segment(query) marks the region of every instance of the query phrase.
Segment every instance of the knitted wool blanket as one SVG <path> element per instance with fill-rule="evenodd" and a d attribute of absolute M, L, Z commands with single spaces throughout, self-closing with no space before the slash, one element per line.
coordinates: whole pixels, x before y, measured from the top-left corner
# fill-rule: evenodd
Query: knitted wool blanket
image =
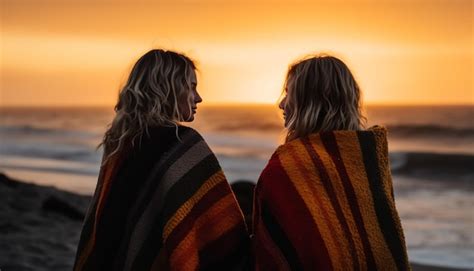
<path fill-rule="evenodd" d="M 231 270 L 239 267 L 248 250 L 248 235 L 242 212 L 215 156 L 201 136 L 191 128 L 180 126 L 177 133 L 176 128 L 151 128 L 149 135 L 138 146 L 114 159 L 101 168 L 96 190 L 84 222 L 77 253 L 74 270 Z"/>
<path fill-rule="evenodd" d="M 255 192 L 253 229 L 254 233 L 253 242 L 256 270 L 409 270 L 405 241 L 399 217 L 395 205 L 388 156 L 386 130 L 381 127 L 374 127 L 365 131 L 338 131 L 313 134 L 307 137 L 291 141 L 279 147 L 275 152 L 260 177 Z"/>

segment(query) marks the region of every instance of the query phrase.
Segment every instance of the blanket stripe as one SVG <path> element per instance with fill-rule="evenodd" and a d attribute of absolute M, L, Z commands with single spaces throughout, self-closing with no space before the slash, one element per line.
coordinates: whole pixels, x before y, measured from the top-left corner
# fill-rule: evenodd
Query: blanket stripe
<path fill-rule="evenodd" d="M 333 185 L 333 178 L 332 181 L 326 169 L 320 156 L 313 147 L 308 138 L 303 139 L 303 143 L 313 162 L 313 164 L 317 169 L 324 187 L 329 197 L 332 206 L 333 206 L 336 213 L 337 219 L 336 223 L 342 226 L 344 237 L 343 241 L 345 241 L 348 245 L 348 250 L 350 253 L 350 258 L 354 263 L 354 269 L 359 271 L 359 265 L 355 243 L 353 239 L 353 236 L 349 228 L 348 221 L 350 219 L 348 215 L 344 215 L 344 211 L 338 200 L 337 194 L 335 189 Z"/>
<path fill-rule="evenodd" d="M 321 172 L 326 172 L 328 183 L 333 183 L 332 192 L 335 198 L 340 205 L 340 215 L 337 219 L 343 219 L 347 220 L 346 240 L 348 240 L 348 244 L 355 250 L 351 253 L 352 261 L 349 261 L 349 267 L 359 270 L 366 270 L 366 265 L 365 261 L 359 260 L 365 257 L 362 242 L 360 236 L 357 234 L 358 230 L 353 214 L 351 213 L 353 204 L 350 203 L 350 189 L 348 192 L 348 184 L 344 183 L 344 179 L 337 172 L 338 168 L 334 165 L 332 157 L 325 150 L 326 143 L 322 140 L 323 134 L 322 135 L 311 137 L 312 142 L 311 146 L 318 155 L 320 160 Z M 351 262 L 355 261 L 355 263 Z"/>
<path fill-rule="evenodd" d="M 261 209 L 262 213 L 262 220 L 264 224 L 266 229 L 268 229 L 269 233 L 273 238 L 278 245 L 278 246 L 283 252 L 287 259 L 290 269 L 297 270 L 303 268 L 297 256 L 296 250 L 285 235 L 281 227 L 268 209 L 264 204 Z"/>
<path fill-rule="evenodd" d="M 340 258 L 341 259 L 345 259 L 351 255 L 341 255 L 348 250 L 344 246 L 347 244 L 339 242 L 343 237 L 342 227 L 337 223 L 336 228 L 331 229 L 332 225 L 330 225 L 331 218 L 335 218 L 336 214 L 333 208 L 314 208 L 317 206 L 321 206 L 325 204 L 322 200 L 324 196 L 319 194 L 318 191 L 304 181 L 306 179 L 317 182 L 316 178 L 311 172 L 309 167 L 305 167 L 300 157 L 295 154 L 299 151 L 291 146 L 288 153 L 292 160 L 285 162 L 285 169 L 292 173 L 289 176 L 292 179 L 288 182 L 297 179 L 297 188 L 301 194 L 305 202 L 309 207 L 310 213 L 314 216 L 315 224 L 321 228 L 323 240 L 324 238 L 326 242 L 337 244 L 338 249 L 330 251 L 328 252 L 332 254 L 330 259 Z M 312 256 L 311 250 L 306 250 L 304 258 L 308 260 L 308 268 L 314 264 L 311 261 Z M 308 236 L 315 228 L 307 230 Z M 305 155 L 303 159 L 307 160 L 311 159 Z M 334 261 L 333 264 L 337 265 L 341 264 Z M 301 171 L 301 176 L 296 174 Z M 295 146 L 297 147 L 304 148 L 304 146 Z M 297 169 L 293 173 L 292 169 Z M 326 193 L 324 190 L 320 192 Z M 344 260 L 340 263 L 344 264 Z M 303 189 L 298 189 L 299 186 Z M 305 191 L 310 191 L 309 193 Z"/>
<path fill-rule="evenodd" d="M 209 206 L 214 200 L 214 198 L 221 198 L 227 194 L 226 185 L 220 181 L 222 176 L 222 172 L 220 171 L 210 177 L 208 181 L 203 185 L 200 188 L 188 201 L 181 205 L 181 207 L 176 211 L 174 216 L 170 219 L 169 219 L 164 227 L 163 238 L 167 240 L 172 231 L 180 232 L 176 228 L 178 225 L 182 227 L 190 227 L 191 223 L 186 223 L 190 221 L 197 218 L 187 215 L 193 211 L 193 214 L 198 214 L 206 210 Z M 174 237 L 177 237 L 176 233 Z M 171 240 L 167 241 L 171 243 Z"/>
<path fill-rule="evenodd" d="M 352 185 L 348 174 L 343 162 L 338 148 L 336 139 L 333 133 L 325 133 L 321 134 L 321 138 L 325 147 L 325 148 L 330 156 L 332 161 L 340 174 L 341 180 L 344 186 L 344 190 L 348 199 L 352 204 L 350 204 L 351 211 L 354 216 L 357 228 L 357 235 L 361 237 L 362 241 L 363 248 L 358 250 L 365 252 L 365 260 L 366 266 L 360 266 L 364 269 L 374 270 L 376 266 L 372 250 L 370 248 L 370 244 L 368 238 L 367 232 L 364 226 L 360 209 L 354 189 Z"/>
<path fill-rule="evenodd" d="M 311 200 L 310 191 L 301 186 L 294 186 L 287 172 L 292 173 L 296 173 L 299 171 L 285 171 L 279 159 L 271 159 L 269 165 L 273 170 L 267 170 L 262 173 L 261 179 L 278 179 L 274 189 L 264 191 L 266 198 L 268 195 L 267 207 L 267 211 L 272 213 L 274 218 L 281 217 L 292 217 L 292 219 L 284 220 L 278 220 L 281 229 L 294 229 L 285 232 L 287 238 L 291 240 L 295 249 L 305 247 L 297 253 L 302 254 L 307 253 L 307 255 L 299 255 L 298 261 L 302 258 L 313 261 L 319 266 L 330 266 L 328 251 L 326 247 L 326 243 L 322 241 L 322 236 L 319 232 L 317 223 L 325 221 L 322 219 L 314 219 L 308 207 L 314 206 L 306 204 L 306 200 Z M 285 262 L 289 264 L 288 255 L 284 253 L 285 248 L 276 249 L 280 244 L 276 240 L 272 239 L 271 242 L 255 242 L 254 253 L 258 255 L 265 253 L 269 255 L 281 255 L 285 258 L 279 260 L 272 257 L 270 261 L 257 262 L 257 270 L 275 270 L 272 263 L 279 262 Z M 267 235 L 272 238 L 270 231 L 263 222 L 262 211 L 262 204 L 265 202 L 256 200 L 254 208 L 254 219 L 258 220 L 254 226 L 254 230 L 255 240 Z M 261 186 L 257 185 L 255 197 L 257 199 L 261 197 Z M 277 199 L 287 199 L 291 204 L 285 202 Z M 290 266 L 286 268 L 280 270 L 290 270 Z M 313 251 L 318 251 L 318 254 L 314 255 Z M 298 224 L 292 223 L 299 220 Z M 326 232 L 332 232 L 328 228 Z M 295 189 L 301 189 L 299 192 Z M 300 198 L 299 193 L 302 193 Z"/>
<path fill-rule="evenodd" d="M 80 242 L 79 245 L 78 250 L 84 251 L 79 255 L 79 257 L 77 266 L 78 270 L 83 269 L 87 257 L 89 257 L 92 252 L 94 245 L 96 237 L 97 227 L 97 221 L 100 216 L 103 209 L 105 198 L 107 197 L 110 190 L 111 183 L 110 180 L 117 174 L 118 166 L 122 163 L 123 159 L 115 157 L 110 163 L 112 166 L 102 169 L 99 175 L 99 179 L 103 180 L 97 185 L 91 207 L 90 206 L 87 212 L 89 216 L 85 218 L 85 223 L 83 227 L 87 232 L 91 232 L 91 238 L 84 242 Z"/>
<path fill-rule="evenodd" d="M 359 139 L 363 152 L 364 162 L 366 170 L 369 176 L 370 186 L 374 200 L 374 204 L 379 208 L 376 208 L 376 214 L 379 224 L 391 253 L 398 268 L 398 270 L 405 270 L 409 267 L 407 259 L 405 245 L 403 239 L 399 238 L 401 227 L 399 223 L 397 224 L 392 222 L 392 217 L 397 215 L 394 204 L 391 189 L 387 187 L 392 187 L 387 181 L 383 181 L 382 177 L 387 175 L 386 173 L 388 169 L 387 165 L 381 167 L 378 155 L 376 138 L 373 134 L 367 133 L 359 133 Z"/>
<path fill-rule="evenodd" d="M 379 228 L 377 217 L 373 215 L 375 212 L 375 207 L 371 191 L 369 188 L 369 180 L 365 170 L 359 170 L 366 167 L 363 163 L 362 151 L 360 149 L 358 138 L 348 133 L 335 133 L 336 140 L 340 150 L 340 155 L 353 185 L 359 207 L 362 217 L 362 223 L 366 231 L 371 250 L 379 252 L 376 258 L 374 255 L 376 266 L 384 266 L 385 263 L 388 266 L 395 266 L 394 260 L 391 256 L 383 235 Z"/>
<path fill-rule="evenodd" d="M 227 269 L 235 268 L 243 264 L 246 256 L 248 237 L 243 215 L 216 158 L 200 135 L 190 128 L 180 126 L 178 131 L 180 139 L 176 138 L 174 128 L 156 127 L 150 130 L 150 137 L 141 142 L 140 147 L 130 149 L 102 167 L 94 196 L 84 223 L 78 248 L 74 270 L 205 270 L 216 267 Z M 217 258 L 207 253 L 216 253 Z"/>
<path fill-rule="evenodd" d="M 155 215 L 162 208 L 163 188 L 163 182 L 156 182 L 155 179 L 160 179 L 169 182 L 164 176 L 170 171 L 174 162 L 184 156 L 194 146 L 200 143 L 199 137 L 194 136 L 191 132 L 184 130 L 182 135 L 182 143 L 174 142 L 174 146 L 168 151 L 152 169 L 151 177 L 147 180 L 146 189 L 143 189 L 136 202 L 127 220 L 130 221 L 129 228 L 125 231 L 126 235 L 125 239 L 130 241 L 122 244 L 121 252 L 128 254 L 123 259 L 124 263 L 118 263 L 118 265 L 125 265 L 125 270 L 131 270 L 132 260 L 137 258 L 142 247 L 153 247 L 157 252 L 161 247 L 161 243 L 155 242 L 144 246 L 145 240 L 150 237 L 147 233 L 150 232 L 151 220 L 151 216 Z M 154 238 L 160 238 L 161 234 L 161 228 L 159 227 L 152 231 Z M 142 257 L 138 256 L 138 262 L 143 262 Z M 150 254 L 145 250 L 142 255 Z M 144 258 L 149 258 L 152 256 L 148 256 Z"/>
<path fill-rule="evenodd" d="M 402 228 L 395 206 L 388 157 L 386 130 L 381 127 L 375 127 L 366 131 L 339 131 L 319 133 L 287 143 L 278 148 L 263 171 L 257 184 L 254 202 L 253 248 L 256 270 L 266 270 L 276 262 L 288 262 L 281 270 L 410 270 Z"/>
<path fill-rule="evenodd" d="M 249 247 L 242 243 L 238 238 L 238 234 L 241 230 L 242 224 L 238 224 L 220 236 L 218 240 L 205 244 L 199 252 L 200 260 L 203 266 L 207 266 L 206 270 L 222 270 L 226 266 L 228 261 L 231 262 L 235 262 L 239 261 L 239 257 L 241 257 L 241 252 L 249 252 Z M 228 255 L 227 249 L 221 249 L 226 247 L 235 247 L 233 254 Z M 235 270 L 246 270 L 243 266 Z"/>

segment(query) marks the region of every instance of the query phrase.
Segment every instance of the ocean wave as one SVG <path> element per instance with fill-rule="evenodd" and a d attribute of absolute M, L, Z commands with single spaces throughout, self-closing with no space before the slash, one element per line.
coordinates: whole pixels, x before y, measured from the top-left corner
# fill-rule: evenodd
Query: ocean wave
<path fill-rule="evenodd" d="M 77 175 L 82 175 L 97 176 L 99 170 L 100 164 L 98 163 L 75 161 L 71 161 L 49 158 L 34 157 L 18 156 L 8 156 L 0 161 L 0 169 L 8 170 L 31 171 L 42 172 L 59 173 L 63 173 Z"/>
<path fill-rule="evenodd" d="M 55 166 L 53 167 L 44 167 L 28 166 L 8 165 L 4 165 L 0 164 L 0 168 L 4 170 L 22 170 L 43 172 L 64 173 L 78 175 L 94 176 L 98 176 L 99 171 L 97 170 L 99 169 L 89 166 L 90 167 L 76 168 L 63 168 Z"/>
<path fill-rule="evenodd" d="M 390 134 L 396 136 L 412 136 L 435 137 L 474 137 L 474 127 L 459 127 L 446 125 L 426 124 L 417 125 L 415 124 L 389 124 L 384 126 L 386 126 Z M 283 124 L 278 122 L 272 121 L 261 120 L 252 122 L 246 121 L 235 121 L 228 123 L 218 123 L 209 128 L 216 131 L 225 132 L 243 132 L 247 131 L 254 132 L 280 132 L 284 130 Z"/>
<path fill-rule="evenodd" d="M 12 156 L 29 157 L 44 158 L 73 161 L 95 162 L 99 162 L 101 157 L 101 152 L 95 150 L 91 148 L 87 148 L 82 146 L 76 146 L 69 144 L 62 144 L 51 142 L 43 143 L 39 144 L 35 142 L 25 142 L 22 144 L 18 144 L 0 145 L 0 155 L 5 156 Z"/>
<path fill-rule="evenodd" d="M 34 125 L 2 125 L 0 128 L 0 136 L 12 136 L 19 135 L 23 136 L 27 135 L 32 136 L 59 136 L 81 138 L 95 138 L 100 135 L 95 132 L 88 131 L 82 130 L 78 130 L 62 129 L 46 127 L 41 127 Z"/>
<path fill-rule="evenodd" d="M 456 127 L 444 125 L 424 124 L 426 125 L 410 125 L 388 125 L 387 128 L 390 135 L 401 136 L 412 136 L 435 137 L 474 137 L 474 128 L 470 127 Z"/>
<path fill-rule="evenodd" d="M 470 182 L 474 180 L 474 155 L 467 154 L 447 153 L 417 152 L 395 152 L 390 153 L 391 169 L 394 174 L 400 174 L 431 179 L 446 179 L 448 178 L 454 181 L 458 180 Z"/>

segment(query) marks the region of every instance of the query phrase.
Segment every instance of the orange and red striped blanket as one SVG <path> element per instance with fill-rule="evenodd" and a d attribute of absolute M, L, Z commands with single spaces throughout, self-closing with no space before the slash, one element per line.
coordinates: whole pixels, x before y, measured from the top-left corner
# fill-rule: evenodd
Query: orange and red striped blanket
<path fill-rule="evenodd" d="M 96 191 L 85 219 L 77 253 L 74 270 L 212 270 L 216 269 L 227 270 L 240 267 L 248 249 L 248 235 L 242 213 L 215 156 L 201 136 L 193 129 L 181 126 L 178 131 L 179 139 L 177 139 L 175 128 L 150 128 L 150 135 L 132 150 L 111 161 L 101 168 Z"/>
<path fill-rule="evenodd" d="M 374 127 L 366 131 L 338 131 L 313 134 L 307 137 L 291 141 L 279 147 L 273 155 L 260 177 L 255 191 L 253 233 L 253 247 L 256 270 L 410 270 L 403 231 L 395 205 L 388 156 L 386 130 L 381 127 Z"/>

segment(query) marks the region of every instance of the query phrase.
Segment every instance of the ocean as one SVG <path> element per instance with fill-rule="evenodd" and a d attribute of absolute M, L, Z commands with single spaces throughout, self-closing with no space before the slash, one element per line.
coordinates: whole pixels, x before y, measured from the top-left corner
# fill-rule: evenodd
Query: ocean
<path fill-rule="evenodd" d="M 423 263 L 469 267 L 474 267 L 474 185 L 474 106 L 369 106 L 365 109 L 369 125 L 382 125 L 387 127 L 389 132 L 389 147 L 397 207 L 399 211 L 407 240 L 410 260 Z M 112 108 L 0 108 L 0 170 L 13 178 L 44 185 L 50 185 L 80 194 L 92 194 L 96 184 L 102 152 L 96 148 L 113 116 Z M 274 106 L 203 106 L 199 108 L 194 122 L 187 125 L 199 130 L 216 154 L 230 182 L 242 179 L 256 181 L 260 172 L 277 146 L 283 142 L 284 134 L 281 112 Z"/>

